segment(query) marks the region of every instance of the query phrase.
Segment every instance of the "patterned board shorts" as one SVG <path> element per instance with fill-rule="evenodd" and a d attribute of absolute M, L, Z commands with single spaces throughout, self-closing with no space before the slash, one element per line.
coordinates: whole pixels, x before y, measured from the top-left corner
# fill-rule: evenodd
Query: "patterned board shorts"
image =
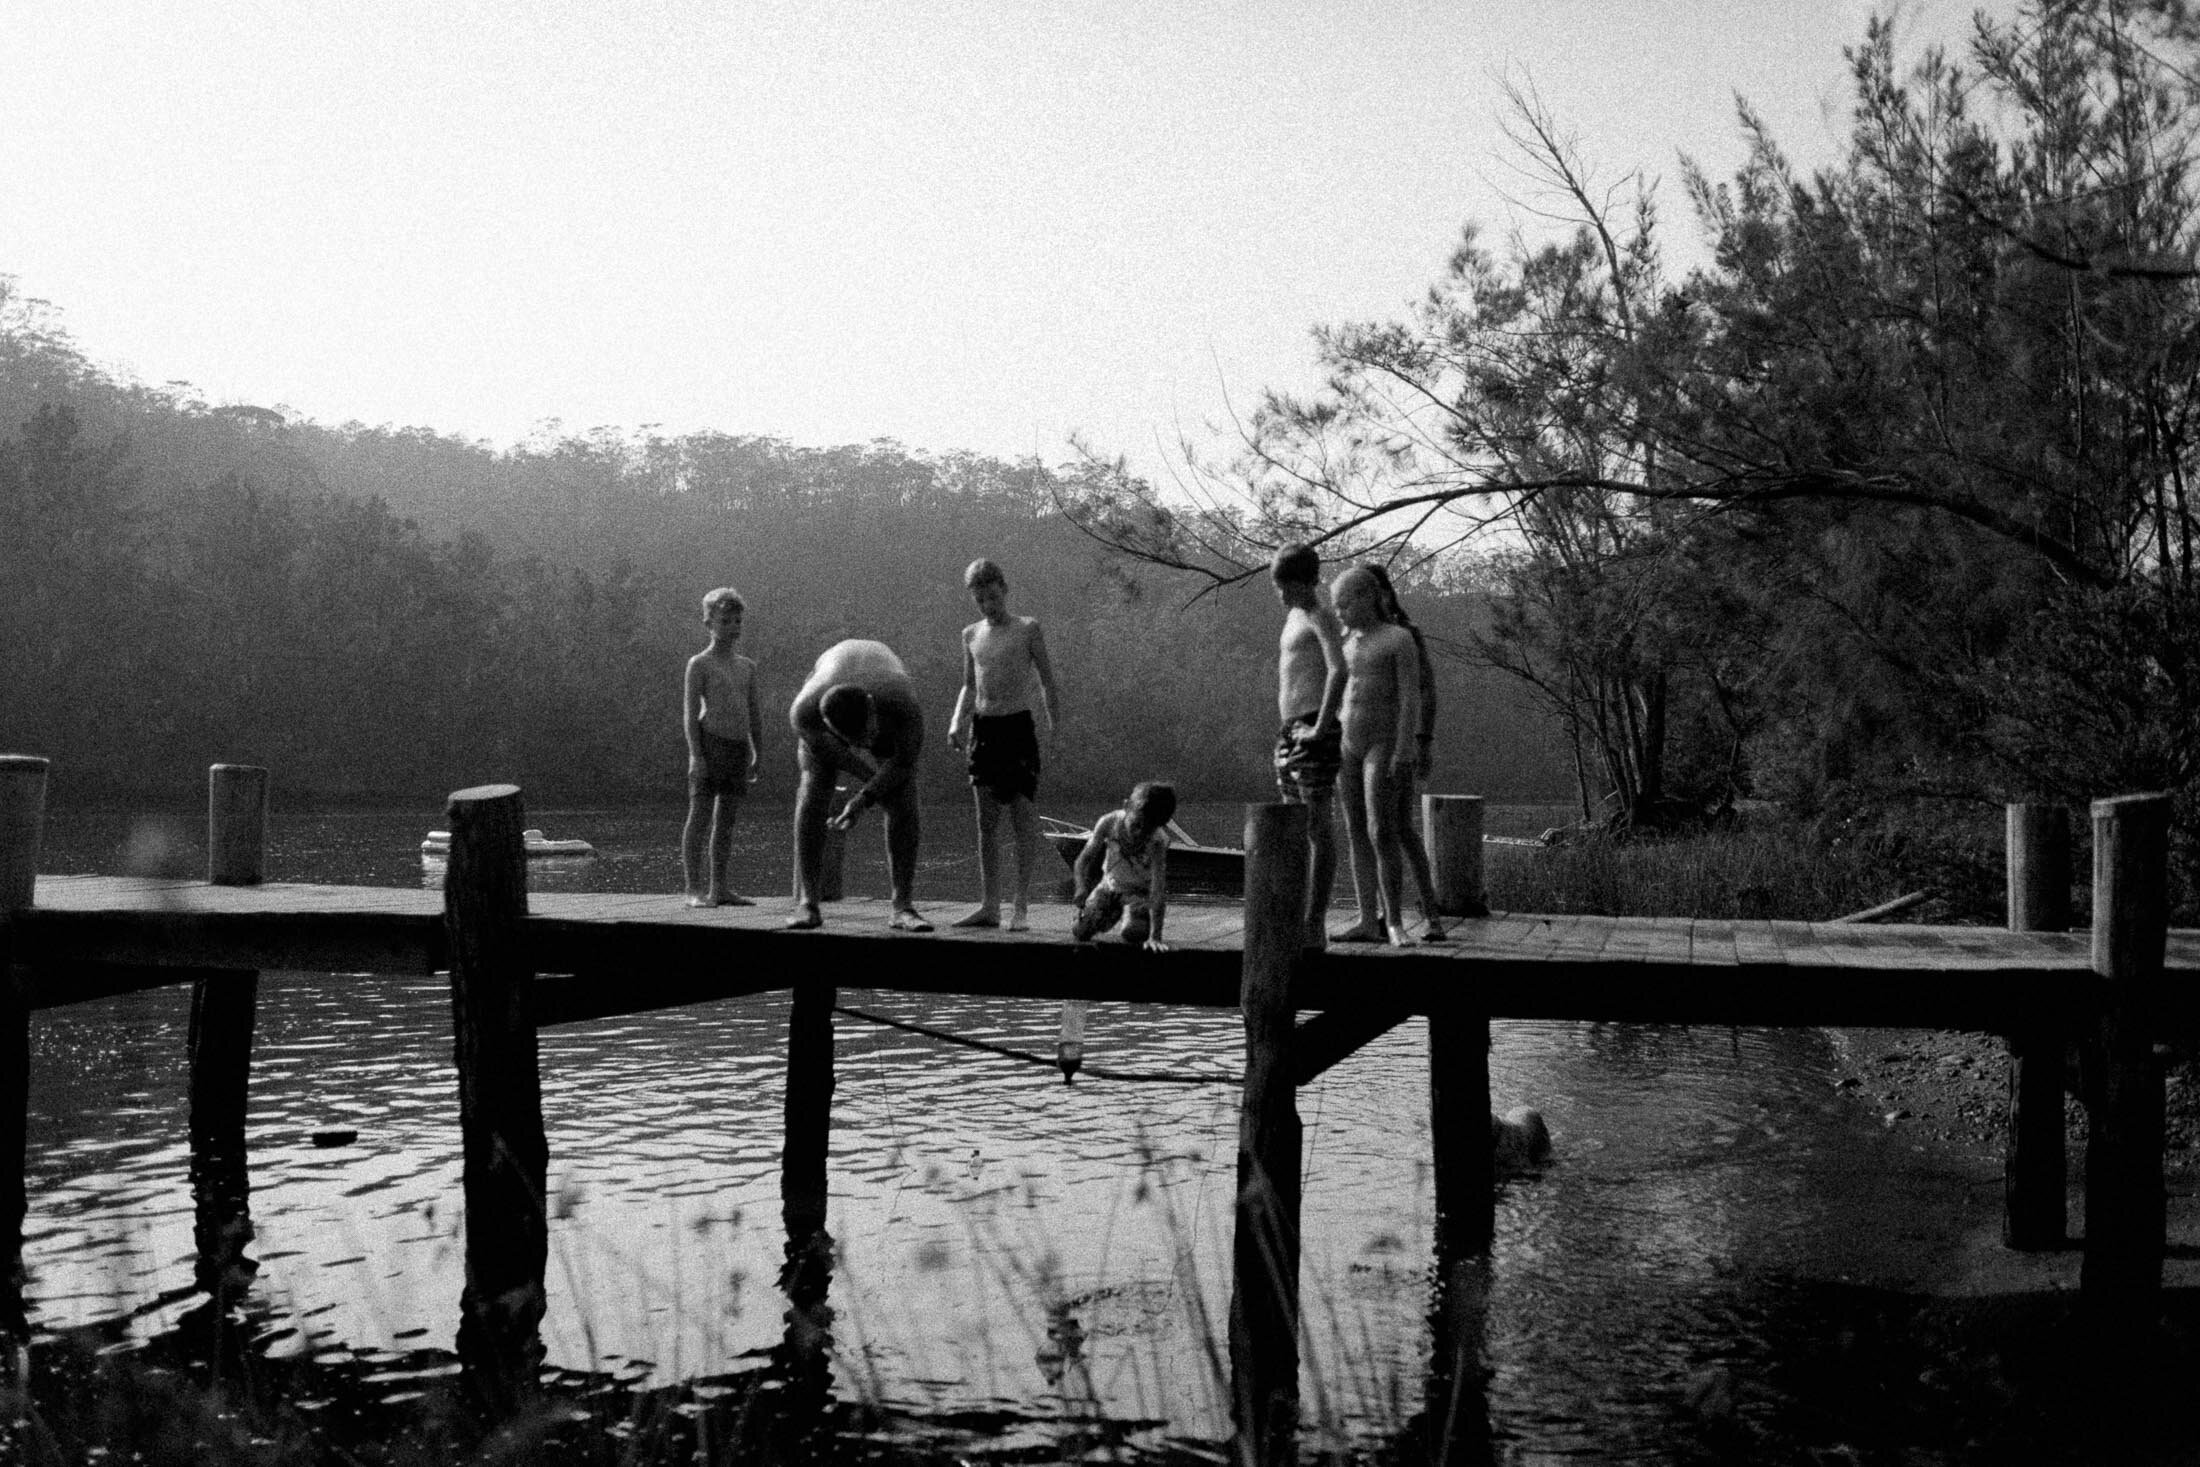
<path fill-rule="evenodd" d="M 1279 794 L 1284 801 L 1303 803 L 1334 790 L 1342 764 L 1341 727 L 1320 738 L 1314 737 L 1315 715 L 1299 715 L 1284 725 L 1279 733 L 1273 759 Z"/>

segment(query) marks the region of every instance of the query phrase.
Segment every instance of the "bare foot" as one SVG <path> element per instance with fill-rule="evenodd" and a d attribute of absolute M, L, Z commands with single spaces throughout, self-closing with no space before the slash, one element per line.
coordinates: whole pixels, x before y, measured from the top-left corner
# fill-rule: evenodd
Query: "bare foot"
<path fill-rule="evenodd" d="M 928 933 L 934 931 L 933 924 L 912 907 L 904 907 L 895 909 L 888 925 L 894 930 L 922 933 Z"/>
<path fill-rule="evenodd" d="M 1330 934 L 1329 941 L 1336 944 L 1378 944 L 1386 941 L 1387 933 L 1383 926 L 1374 920 L 1365 920 L 1339 932 Z"/>
<path fill-rule="evenodd" d="M 820 928 L 822 924 L 822 917 L 818 906 L 811 904 L 804 904 L 798 910 L 797 914 L 785 922 L 785 928 L 791 930 L 808 930 Z"/>
<path fill-rule="evenodd" d="M 980 906 L 949 924 L 956 928 L 996 928 L 1001 925 L 997 909 Z"/>
<path fill-rule="evenodd" d="M 1028 909 L 1021 907 L 1017 907 L 1013 911 L 1007 925 L 1007 930 L 1011 932 L 1023 932 L 1029 930 Z"/>
<path fill-rule="evenodd" d="M 1418 945 L 1416 941 L 1402 925 L 1391 925 L 1387 930 L 1386 939 L 1391 947 L 1407 947 Z"/>
<path fill-rule="evenodd" d="M 746 906 L 755 905 L 752 900 L 738 893 L 732 892 L 725 892 L 718 895 L 714 900 L 713 905 L 724 906 Z"/>
<path fill-rule="evenodd" d="M 685 905 L 689 908 L 704 908 L 714 905 L 713 901 L 705 896 L 690 894 L 685 898 Z"/>

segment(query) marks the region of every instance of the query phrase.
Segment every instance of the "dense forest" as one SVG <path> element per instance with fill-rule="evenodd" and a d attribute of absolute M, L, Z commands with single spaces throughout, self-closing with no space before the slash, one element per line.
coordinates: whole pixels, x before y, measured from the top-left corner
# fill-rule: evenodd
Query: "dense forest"
<path fill-rule="evenodd" d="M 1229 454 L 1199 468 L 1203 502 L 1191 508 L 1125 481 L 1079 501 L 1084 523 L 1138 557 L 1225 585 L 1257 573 L 1260 547 L 1283 535 L 1319 536 L 1339 556 L 1472 542 L 1503 547 L 1483 568 L 1495 613 L 1480 648 L 1536 692 L 1624 820 L 1656 829 L 1739 788 L 1834 827 L 1904 805 L 1924 824 L 1985 823 L 2000 802 L 2172 789 L 2186 855 L 2200 835 L 2200 524 L 2191 487 L 2200 468 L 2200 19 L 2187 6 L 2132 0 L 2052 0 L 2000 24 L 1982 16 L 1964 54 L 1901 58 L 1890 23 L 1875 22 L 1851 51 L 1851 133 L 1837 162 L 1805 176 L 1743 105 L 1747 160 L 1729 179 L 1683 170 L 1702 265 L 1670 269 L 1659 199 L 1640 173 L 1603 171 L 1525 84 L 1507 111 L 1524 206 L 1567 226 L 1535 235 L 1470 226 L 1411 315 L 1321 330 L 1325 388 L 1311 396 L 1268 395 Z"/>
<path fill-rule="evenodd" d="M 469 783 L 512 779 L 543 803 L 684 799 L 678 687 L 684 658 L 703 644 L 699 597 L 721 583 L 741 588 L 768 718 L 761 798 L 791 799 L 794 764 L 781 713 L 822 648 L 847 635 L 881 638 L 902 653 L 936 719 L 927 795 L 956 800 L 967 785 L 943 731 L 961 674 L 959 631 L 975 614 L 960 582 L 967 561 L 987 554 L 1009 570 L 1012 609 L 1041 618 L 1064 690 L 1067 719 L 1046 792 L 1066 805 L 1113 799 L 1138 778 L 1172 778 L 1192 799 L 1258 798 L 1268 787 L 1278 609 L 1263 585 L 1190 601 L 1194 585 L 1109 553 L 1056 510 L 1089 469 L 914 452 L 894 443 L 812 450 L 761 436 L 555 433 L 507 450 L 418 429 L 317 424 L 262 406 L 209 405 L 184 383 L 151 389 L 86 361 L 51 308 L 0 277 L 0 596 L 0 748 L 54 759 L 54 799 L 190 799 L 212 761 L 265 763 L 289 800 L 426 801 Z M 1563 742 L 1504 676 L 1461 655 L 1444 655 L 1441 786 L 1518 798 L 1566 798 Z M 1423 576 L 1406 593 L 1440 651 L 1463 652 L 1490 607 Z"/>

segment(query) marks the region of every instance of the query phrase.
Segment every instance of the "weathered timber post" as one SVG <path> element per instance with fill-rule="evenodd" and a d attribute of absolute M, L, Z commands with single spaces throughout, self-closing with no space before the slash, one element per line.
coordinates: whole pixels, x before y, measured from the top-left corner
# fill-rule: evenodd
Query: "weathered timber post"
<path fill-rule="evenodd" d="M 494 1412 L 507 1413 L 534 1393 L 543 1352 L 539 1336 L 547 1250 L 545 1195 L 547 1149 L 542 1116 L 531 968 L 522 942 L 527 911 L 521 792 L 512 785 L 488 785 L 455 792 L 447 805 L 452 850 L 445 880 L 445 920 L 450 944 L 455 1063 L 458 1071 L 466 1230 L 465 1273 L 457 1351 L 477 1397 Z"/>
<path fill-rule="evenodd" d="M 2147 794 L 2097 800 L 2091 807 L 2094 848 L 2092 967 L 2103 983 L 2100 1041 L 2105 1061 L 2095 1112 L 2089 1116 L 2085 1188 L 2085 1232 L 2080 1297 L 2121 1338 L 2134 1339 L 2158 1320 L 2166 1225 L 2163 1074 L 2152 1047 L 2163 974 L 2167 908 L 2167 857 L 2171 796 Z"/>
<path fill-rule="evenodd" d="M 836 1082 L 833 1019 L 836 990 L 829 982 L 797 980 L 791 996 L 781 1178 L 785 1251 L 780 1283 L 787 1300 L 784 1334 L 772 1361 L 785 1386 L 773 1424 L 774 1436 L 792 1460 L 821 1460 L 829 1399 L 833 1315 L 829 1304 L 833 1240 L 827 1228 L 830 1112 Z"/>
<path fill-rule="evenodd" d="M 268 771 L 258 766 L 215 764 L 209 768 L 208 882 L 215 885 L 258 885 L 264 880 Z"/>
<path fill-rule="evenodd" d="M 788 1073 L 784 1104 L 785 1141 L 782 1157 L 782 1211 L 790 1242 L 826 1232 L 830 1114 L 836 1080 L 832 1014 L 837 992 L 832 983 L 805 978 L 794 985 L 789 1021 Z"/>
<path fill-rule="evenodd" d="M 1246 1467 L 1273 1467 L 1296 1460 L 1299 1293 L 1301 1131 L 1291 1051 L 1295 1014 L 1292 981 L 1306 960 L 1303 940 L 1308 869 L 1308 806 L 1293 804 L 1259 804 L 1246 806 L 1244 924 L 1241 1005 L 1248 1046 L 1240 1123 L 1229 1341 L 1237 1460 Z"/>
<path fill-rule="evenodd" d="M 34 756 L 0 755 L 0 1333 L 19 1343 L 28 1337 L 23 1297 L 22 1242 L 27 1209 L 25 1178 L 29 1057 L 29 1004 L 16 978 L 12 915 L 33 906 L 49 761 Z"/>
<path fill-rule="evenodd" d="M 1487 1253 L 1494 1235 L 1495 1189 L 1489 1056 L 1491 1038 L 1489 1018 L 1471 1006 L 1472 992 L 1450 994 L 1429 1016 L 1430 1118 L 1439 1254 L 1461 1257 Z"/>
<path fill-rule="evenodd" d="M 1479 796 L 1423 794 L 1422 799 L 1424 832 L 1439 911 L 1448 916 L 1481 917 L 1488 914 L 1484 881 L 1484 799 Z"/>
<path fill-rule="evenodd" d="M 2004 1242 L 2011 1248 L 2033 1250 L 2060 1247 L 2066 1239 L 2065 1076 L 2065 1029 L 2050 1017 L 2023 1020 L 2009 1035 L 2008 1118 L 2005 1146 Z M 2011 931 L 2063 932 L 2070 927 L 2071 844 L 2068 811 L 2063 806 L 2011 803 L 2006 812 L 2007 924 Z"/>
<path fill-rule="evenodd" d="M 255 970 L 239 970 L 193 982 L 189 1029 L 191 1177 L 195 1204 L 196 1282 L 221 1305 L 257 1271 L 243 1251 L 255 1235 L 250 1217 L 245 1123 L 258 976 Z M 213 885 L 253 886 L 263 882 L 268 772 L 256 766 L 211 765 L 208 784 L 208 882 Z"/>

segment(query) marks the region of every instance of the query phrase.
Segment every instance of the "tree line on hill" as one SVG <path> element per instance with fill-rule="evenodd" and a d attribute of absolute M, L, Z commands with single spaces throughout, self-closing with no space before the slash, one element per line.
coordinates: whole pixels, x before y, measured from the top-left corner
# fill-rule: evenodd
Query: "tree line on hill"
<path fill-rule="evenodd" d="M 2041 0 L 2002 24 L 1981 17 L 1967 55 L 1900 62 L 1891 25 L 1876 21 L 1849 54 L 1853 126 L 1838 162 L 1804 177 L 1743 105 L 1748 158 L 1730 180 L 1685 168 L 1686 194 L 1710 258 L 1679 275 L 1665 265 L 1658 203 L 1640 175 L 1604 176 L 1528 86 L 1511 95 L 1511 134 L 1537 209 L 1572 221 L 1547 243 L 1469 228 L 1418 308 L 1405 318 L 1322 329 L 1323 391 L 1266 396 L 1230 457 L 1194 465 L 1208 499 L 1190 510 L 1132 481 L 1094 482 L 1076 510 L 1086 525 L 1137 556 L 1226 583 L 1253 572 L 1262 545 L 1293 534 L 1354 554 L 1502 531 L 1481 650 L 1532 688 L 1629 821 L 1654 826 L 1737 787 L 1824 815 L 1920 800 L 1944 822 L 2013 798 L 2068 802 L 2139 789 L 2176 791 L 2178 839 L 2188 856 L 2200 831 L 2200 589 L 2193 481 L 2200 472 L 2200 243 L 2193 176 L 2200 111 L 2200 22 L 2187 7 L 2130 0 Z"/>
<path fill-rule="evenodd" d="M 466 784 L 511 779 L 540 804 L 682 799 L 681 663 L 703 644 L 699 597 L 721 583 L 739 587 L 750 605 L 743 649 L 757 660 L 768 742 L 758 797 L 791 800 L 795 767 L 783 712 L 819 651 L 844 636 L 886 640 L 910 666 L 934 723 L 923 773 L 927 798 L 960 801 L 967 786 L 944 729 L 961 675 L 960 628 L 975 617 L 960 575 L 981 554 L 1008 569 L 1012 609 L 1042 620 L 1065 694 L 1066 724 L 1044 788 L 1050 805 L 1085 816 L 1141 778 L 1171 778 L 1188 799 L 1260 799 L 1269 786 L 1278 609 L 1263 588 L 1185 604 L 1184 588 L 1104 550 L 1055 509 L 1083 469 L 914 452 L 892 442 L 815 450 L 760 436 L 555 433 L 507 450 L 420 430 L 321 425 L 267 408 L 208 405 L 180 383 L 152 390 L 87 362 L 48 309 L 0 278 L 0 535 L 0 747 L 54 759 L 54 799 L 187 799 L 212 761 L 264 763 L 290 799 L 427 802 Z M 1441 657 L 1445 787 L 1534 800 L 1565 797 L 1562 743 L 1502 675 L 1460 657 Z M 1464 648 L 1488 606 L 1426 578 L 1405 588 L 1439 647 Z"/>

